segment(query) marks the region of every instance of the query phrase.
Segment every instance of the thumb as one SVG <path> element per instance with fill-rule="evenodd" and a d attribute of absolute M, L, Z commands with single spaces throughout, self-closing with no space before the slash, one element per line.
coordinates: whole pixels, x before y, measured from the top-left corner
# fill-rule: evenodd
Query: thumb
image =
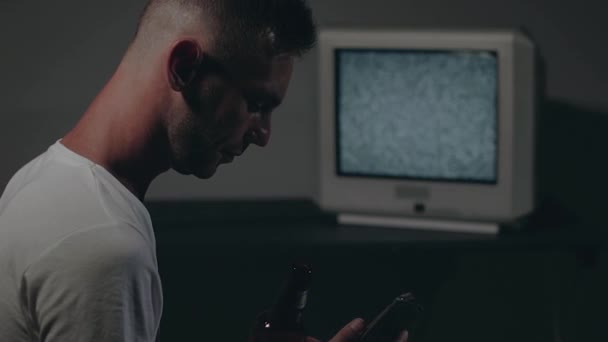
<path fill-rule="evenodd" d="M 329 342 L 343 342 L 354 341 L 358 339 L 363 330 L 365 326 L 365 322 L 360 318 L 356 318 L 340 330 Z"/>

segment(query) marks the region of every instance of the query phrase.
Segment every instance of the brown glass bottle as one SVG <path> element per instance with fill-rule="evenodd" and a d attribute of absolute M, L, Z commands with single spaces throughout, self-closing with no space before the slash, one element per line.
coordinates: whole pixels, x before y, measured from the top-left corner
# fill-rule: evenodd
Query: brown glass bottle
<path fill-rule="evenodd" d="M 273 306 L 259 315 L 255 323 L 252 335 L 251 342 L 304 342 L 306 337 L 303 321 L 303 313 L 306 306 L 307 298 L 311 283 L 312 270 L 310 266 L 305 264 L 292 264 L 289 274 Z"/>

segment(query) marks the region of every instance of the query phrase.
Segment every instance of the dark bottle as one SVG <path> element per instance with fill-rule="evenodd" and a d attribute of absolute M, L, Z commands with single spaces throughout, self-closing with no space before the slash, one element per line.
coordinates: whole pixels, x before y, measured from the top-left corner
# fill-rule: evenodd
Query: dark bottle
<path fill-rule="evenodd" d="M 303 322 L 303 313 L 306 306 L 307 298 L 311 283 L 312 270 L 310 266 L 305 264 L 292 264 L 290 272 L 275 302 L 272 307 L 258 316 L 253 329 L 252 338 L 251 342 L 301 342 L 305 341 L 306 335 Z"/>

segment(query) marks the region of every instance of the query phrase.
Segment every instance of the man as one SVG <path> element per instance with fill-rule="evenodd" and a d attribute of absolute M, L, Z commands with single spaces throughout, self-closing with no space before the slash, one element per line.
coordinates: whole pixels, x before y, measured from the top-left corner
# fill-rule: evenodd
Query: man
<path fill-rule="evenodd" d="M 315 44 L 315 30 L 310 10 L 303 0 L 150 0 L 139 22 L 137 33 L 113 76 L 89 107 L 74 128 L 42 154 L 17 172 L 7 186 L 0 201 L 0 341 L 154 341 L 157 337 L 162 308 L 162 289 L 157 267 L 154 235 L 149 215 L 142 203 L 150 183 L 160 174 L 170 169 L 200 178 L 210 178 L 221 163 L 228 163 L 245 151 L 249 145 L 266 146 L 271 135 L 271 112 L 281 103 L 291 77 L 295 59 Z M 332 341 L 337 342 L 351 340 L 363 328 L 362 320 L 356 319 L 340 331 Z"/>

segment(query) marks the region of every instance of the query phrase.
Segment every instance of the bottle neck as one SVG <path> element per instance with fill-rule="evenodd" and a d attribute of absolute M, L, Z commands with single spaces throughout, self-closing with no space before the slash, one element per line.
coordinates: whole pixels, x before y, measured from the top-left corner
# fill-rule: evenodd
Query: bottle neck
<path fill-rule="evenodd" d="M 303 312 L 306 308 L 308 293 L 311 283 L 311 269 L 309 265 L 303 264 L 293 264 L 289 275 L 281 290 L 272 307 L 263 314 L 263 319 L 258 321 L 258 328 L 260 332 L 269 333 L 293 333 L 298 336 L 303 335 L 304 328 L 303 321 Z"/>

